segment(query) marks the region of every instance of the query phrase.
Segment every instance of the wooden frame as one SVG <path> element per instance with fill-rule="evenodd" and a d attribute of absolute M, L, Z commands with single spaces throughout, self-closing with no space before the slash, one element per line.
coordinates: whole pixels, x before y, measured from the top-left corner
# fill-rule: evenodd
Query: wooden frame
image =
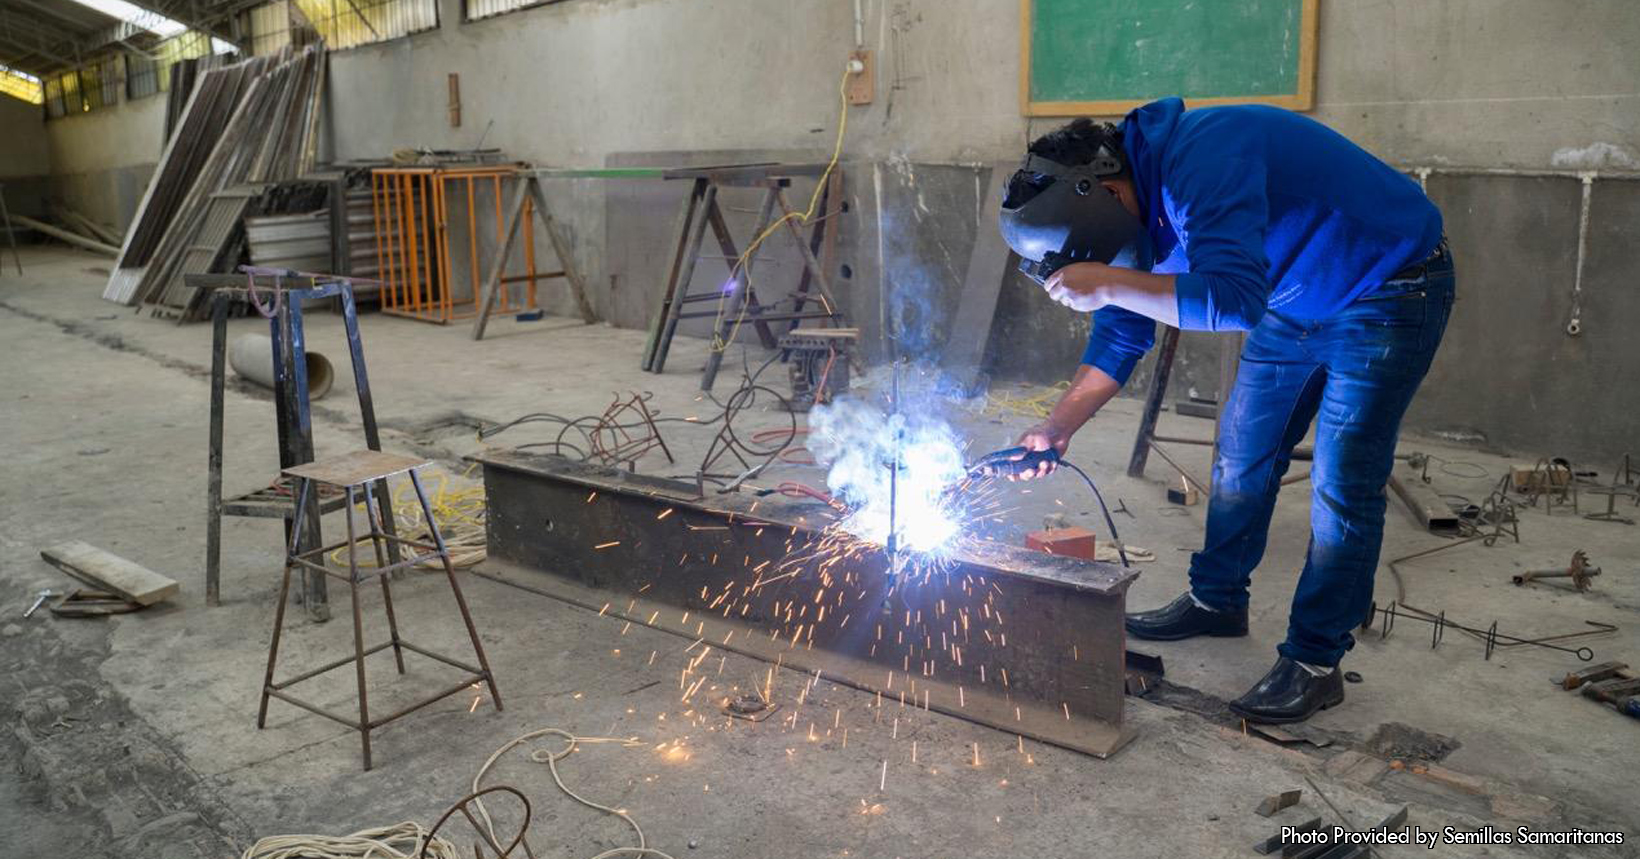
<path fill-rule="evenodd" d="M 1231 104 L 1266 104 L 1297 111 L 1308 111 L 1314 107 L 1319 0 L 1301 0 L 1300 43 L 1296 93 L 1246 96 L 1192 97 L 1187 93 L 1178 93 L 1191 108 Z M 1020 77 L 1020 101 L 1022 112 L 1027 117 L 1082 116 L 1117 116 L 1148 103 L 1155 99 L 1133 99 L 1090 101 L 1052 101 L 1032 102 L 1030 93 L 1032 0 L 1020 0 L 1020 32 L 1021 54 Z"/>

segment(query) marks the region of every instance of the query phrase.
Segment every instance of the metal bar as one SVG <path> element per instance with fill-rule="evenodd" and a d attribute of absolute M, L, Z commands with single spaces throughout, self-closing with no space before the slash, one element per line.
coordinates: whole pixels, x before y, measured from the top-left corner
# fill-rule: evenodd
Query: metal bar
<path fill-rule="evenodd" d="M 117 257 L 120 251 L 117 247 L 64 230 L 25 215 L 8 215 L 7 220 L 30 228 L 68 243 L 93 251 L 111 256 Z"/>
<path fill-rule="evenodd" d="M 500 280 L 504 273 L 505 262 L 515 242 L 521 221 L 527 190 L 522 178 L 508 206 L 509 220 L 504 237 L 498 236 L 497 256 L 492 262 L 482 289 L 483 294 L 479 301 L 478 313 L 474 321 L 471 336 L 475 341 L 482 339 L 501 287 Z M 474 235 L 475 244 L 478 238 Z"/>
<path fill-rule="evenodd" d="M 354 720 L 342 716 L 296 697 L 278 689 L 269 689 L 266 694 L 316 714 L 340 723 L 351 728 L 359 729 L 360 725 Z"/>
<path fill-rule="evenodd" d="M 757 240 L 771 230 L 771 224 L 774 219 L 774 207 L 784 186 L 776 183 L 768 186 L 758 213 L 758 219 L 751 235 L 751 245 L 745 253 L 745 259 L 740 270 L 741 276 L 733 281 L 747 305 L 746 317 L 753 320 L 759 337 L 765 348 L 775 348 L 778 344 L 767 324 L 759 318 L 761 310 L 756 291 L 751 281 L 751 271 L 762 245 Z M 722 207 L 718 206 L 708 210 L 711 226 L 720 249 L 725 255 L 739 259 L 740 252 L 734 242 L 722 212 Z M 731 277 L 735 273 L 731 267 Z"/>
<path fill-rule="evenodd" d="M 376 514 L 374 494 L 371 483 L 367 481 L 362 486 L 367 525 L 377 567 L 384 568 L 390 564 L 385 551 L 383 530 Z M 389 581 L 390 576 L 381 575 L 377 577 L 382 585 L 384 605 L 389 624 L 390 636 L 398 672 L 402 675 L 405 671 L 402 653 L 401 640 L 398 630 Z M 385 480 L 381 483 L 385 488 Z"/>
<path fill-rule="evenodd" d="M 406 569 L 423 562 L 439 557 L 435 552 L 423 555 L 416 556 L 372 570 L 367 571 L 367 575 L 384 575 L 402 569 Z M 307 569 L 348 582 L 353 574 L 345 574 L 322 563 L 299 557 L 292 562 Z"/>
<path fill-rule="evenodd" d="M 456 578 L 447 547 L 438 526 L 415 468 L 410 468 L 408 474 L 424 516 L 427 528 L 439 548 L 439 555 L 477 659 L 482 669 L 481 676 L 487 682 L 496 710 L 501 711 L 503 707 L 493 672 L 489 663 L 467 603 Z"/>
<path fill-rule="evenodd" d="M 227 343 L 227 297 L 221 294 L 212 296 L 212 341 L 211 394 L 208 439 L 206 601 L 208 606 L 220 605 L 221 522 L 223 514 L 222 484 L 225 395 L 225 358 Z"/>
<path fill-rule="evenodd" d="M 314 453 L 306 356 L 301 293 L 292 291 L 281 305 L 287 330 L 285 347 L 288 357 L 290 412 L 290 442 L 292 450 L 292 466 L 313 461 Z M 329 619 L 327 582 L 323 576 L 305 576 L 304 600 L 309 616 L 316 621 L 325 621 Z M 301 547 L 323 545 L 317 491 L 308 494 Z"/>
<path fill-rule="evenodd" d="M 351 284 L 344 282 L 334 285 L 339 293 L 343 314 L 345 330 L 367 448 L 376 451 L 381 450 L 379 431 L 373 405 L 373 398 L 362 348 L 362 338 L 359 330 L 357 308 Z M 392 509 L 388 484 L 385 479 L 376 481 L 375 497 L 380 513 L 383 533 L 396 539 L 396 522 Z M 396 563 L 400 560 L 397 546 L 390 540 L 387 545 L 389 560 Z"/>
<path fill-rule="evenodd" d="M 834 319 L 836 315 L 823 312 L 768 314 L 761 315 L 761 319 L 767 322 L 774 322 L 809 319 Z M 715 318 L 719 316 L 716 311 L 679 314 L 679 319 L 706 318 Z"/>
<path fill-rule="evenodd" d="M 1423 528 L 1431 533 L 1442 534 L 1457 534 L 1461 523 L 1459 517 L 1434 489 L 1422 481 L 1416 471 L 1407 467 L 1404 475 L 1400 466 L 1389 477 L 1389 486 Z"/>
<path fill-rule="evenodd" d="M 445 189 L 446 182 L 444 174 L 440 173 L 429 178 L 432 189 L 431 215 L 434 220 L 435 254 L 439 304 L 438 317 L 441 324 L 450 321 L 452 314 L 453 293 L 450 272 L 448 222 Z"/>
<path fill-rule="evenodd" d="M 483 678 L 482 676 L 475 678 L 465 678 L 454 685 L 432 696 L 405 706 L 385 717 L 379 717 L 368 724 L 368 729 L 375 729 L 392 721 L 471 687 L 476 680 Z"/>
<path fill-rule="evenodd" d="M 477 675 L 483 675 L 483 669 L 426 649 L 408 642 L 401 642 L 401 646 L 406 649 L 425 657 Z"/>
<path fill-rule="evenodd" d="M 668 315 L 662 327 L 649 368 L 650 372 L 660 374 L 664 372 L 665 364 L 676 329 L 682 304 L 681 299 L 688 295 L 688 288 L 693 276 L 710 213 L 716 209 L 717 186 L 709 183 L 702 179 L 697 184 L 704 183 L 704 191 L 698 206 L 699 219 L 688 225 L 689 231 L 683 237 L 682 264 L 677 272 Z"/>
<path fill-rule="evenodd" d="M 9 245 L 14 259 L 14 263 L 18 275 L 22 276 L 23 272 L 17 248 L 16 236 L 11 221 L 11 217 L 4 198 L 3 183 L 0 183 L 0 221 L 3 225 L 7 233 Z"/>
<path fill-rule="evenodd" d="M 798 560 L 821 532 L 814 505 L 786 499 L 723 495 L 701 500 L 694 486 L 562 458 L 498 451 L 482 455 L 488 507 L 488 570 L 506 569 L 508 582 L 584 607 L 881 694 L 884 701 L 937 710 L 1012 733 L 1097 755 L 1111 754 L 1132 735 L 1123 722 L 1125 677 L 1124 595 L 1139 571 L 985 543 L 954 558 L 946 571 L 924 577 L 905 574 L 890 582 L 886 557 L 879 547 L 865 547 L 846 561 Z"/>
<path fill-rule="evenodd" d="M 536 210 L 533 195 L 526 196 L 523 228 L 526 278 L 528 282 L 525 299 L 519 305 L 521 309 L 537 309 L 536 296 L 534 225 Z M 533 179 L 522 177 L 518 181 L 533 185 Z"/>
<path fill-rule="evenodd" d="M 1170 326 L 1165 326 L 1157 354 L 1157 358 L 1127 471 L 1129 478 L 1139 478 L 1143 477 L 1172 368 L 1180 335 L 1179 330 Z"/>
<path fill-rule="evenodd" d="M 355 661 L 355 655 L 349 654 L 277 683 L 271 683 L 270 688 L 277 690 L 285 689 L 322 674 L 350 664 Z M 371 655 L 390 646 L 392 642 L 382 642 L 365 650 L 365 656 Z"/>
<path fill-rule="evenodd" d="M 657 351 L 663 329 L 671 317 L 671 307 L 678 294 L 679 277 L 690 245 L 691 228 L 706 187 L 705 179 L 697 179 L 691 183 L 691 191 L 686 195 L 678 216 L 674 232 L 678 237 L 658 307 L 652 318 L 641 363 L 641 370 L 650 371 Z"/>
<path fill-rule="evenodd" d="M 466 179 L 470 282 L 474 291 L 475 304 L 479 299 L 482 285 L 480 279 L 480 267 L 478 255 L 479 244 L 476 217 L 476 177 L 469 175 Z"/>
<path fill-rule="evenodd" d="M 354 515 L 355 487 L 348 485 L 345 489 L 347 502 L 344 512 L 349 544 L 347 556 L 353 627 L 353 637 L 358 695 L 359 727 L 362 745 L 363 764 L 366 771 L 372 767 L 365 660 L 366 655 L 362 631 L 362 613 L 358 585 L 356 530 Z"/>

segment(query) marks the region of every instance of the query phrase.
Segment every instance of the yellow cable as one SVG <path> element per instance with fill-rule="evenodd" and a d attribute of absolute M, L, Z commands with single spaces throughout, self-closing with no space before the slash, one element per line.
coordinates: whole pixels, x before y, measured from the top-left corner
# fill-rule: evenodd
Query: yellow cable
<path fill-rule="evenodd" d="M 1069 388 L 1069 381 L 1063 381 L 1031 393 L 1017 396 L 1003 391 L 990 394 L 982 411 L 985 414 L 1003 413 L 1040 419 L 1048 417 L 1065 390 Z"/>
<path fill-rule="evenodd" d="M 847 126 L 848 109 L 847 84 L 851 73 L 846 67 L 839 85 L 840 113 L 834 148 L 827 166 L 819 178 L 806 211 L 800 215 L 792 212 L 785 213 L 759 234 L 737 258 L 730 268 L 731 281 L 743 275 L 743 268 L 750 256 L 776 229 L 794 218 L 804 225 L 811 223 L 830 176 L 839 161 Z M 713 330 L 715 335 L 709 349 L 714 352 L 724 352 L 735 340 L 748 312 L 750 301 L 742 301 L 739 313 L 727 337 L 722 339 L 717 333 L 718 323 L 723 317 L 727 293 L 720 296 Z M 822 294 L 819 299 L 829 312 L 832 307 Z M 745 290 L 751 288 L 750 275 L 746 274 Z"/>
<path fill-rule="evenodd" d="M 459 568 L 473 566 L 485 559 L 487 546 L 485 526 L 486 500 L 483 485 L 476 485 L 461 489 L 451 489 L 449 475 L 439 471 L 428 495 L 428 505 L 451 557 L 452 566 Z M 412 488 L 406 481 L 396 488 L 392 502 L 397 534 L 404 536 L 425 529 L 420 503 L 413 495 Z M 328 554 L 331 563 L 344 570 L 347 566 L 346 545 L 342 545 Z M 372 554 L 359 553 L 356 562 L 359 569 L 378 567 Z M 442 563 L 433 559 L 420 563 L 419 567 L 431 569 L 442 568 Z M 462 478 L 467 478 L 478 464 L 473 462 L 462 474 Z M 366 522 L 373 511 L 364 511 Z M 357 506 L 365 506 L 361 499 Z"/>

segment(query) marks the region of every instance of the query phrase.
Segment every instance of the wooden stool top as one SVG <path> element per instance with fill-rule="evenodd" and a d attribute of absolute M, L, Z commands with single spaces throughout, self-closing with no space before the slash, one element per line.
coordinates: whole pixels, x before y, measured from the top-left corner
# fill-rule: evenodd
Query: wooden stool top
<path fill-rule="evenodd" d="M 428 465 L 430 461 L 424 459 L 370 450 L 358 450 L 343 455 L 284 469 L 282 475 L 343 487 L 359 485 Z"/>

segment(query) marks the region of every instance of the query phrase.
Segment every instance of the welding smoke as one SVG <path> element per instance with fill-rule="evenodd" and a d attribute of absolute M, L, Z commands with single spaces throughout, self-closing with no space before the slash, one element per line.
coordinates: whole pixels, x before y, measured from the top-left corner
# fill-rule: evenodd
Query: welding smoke
<path fill-rule="evenodd" d="M 895 462 L 899 464 L 895 519 L 899 547 L 928 555 L 947 547 L 960 531 L 960 519 L 951 508 L 947 488 L 965 475 L 959 439 L 949 424 L 924 410 L 902 407 L 896 414 L 856 398 L 841 398 L 831 404 L 816 406 L 810 413 L 808 446 L 820 464 L 828 467 L 827 482 L 830 492 L 854 511 L 841 524 L 845 530 L 871 542 L 886 544 L 890 527 L 890 478 Z"/>

